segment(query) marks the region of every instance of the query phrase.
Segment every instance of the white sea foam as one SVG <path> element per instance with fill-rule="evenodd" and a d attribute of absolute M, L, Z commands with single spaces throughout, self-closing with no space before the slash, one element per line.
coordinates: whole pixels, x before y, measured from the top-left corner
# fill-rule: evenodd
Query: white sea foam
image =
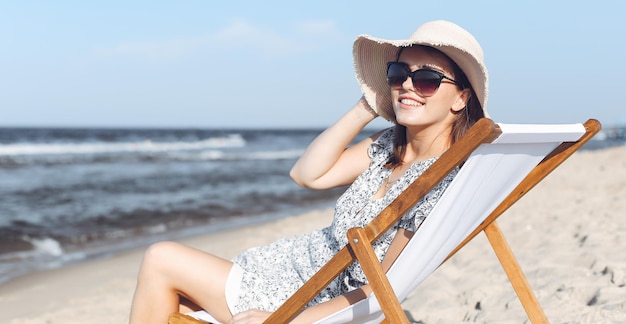
<path fill-rule="evenodd" d="M 34 252 L 38 254 L 44 254 L 54 256 L 61 256 L 64 252 L 59 242 L 51 238 L 46 237 L 46 238 L 37 239 L 26 237 L 23 238 L 32 244 L 34 248 Z"/>
<path fill-rule="evenodd" d="M 0 145 L 0 156 L 33 155 L 76 154 L 126 153 L 147 152 L 149 153 L 208 149 L 236 147 L 242 147 L 246 145 L 245 139 L 240 134 L 231 134 L 231 135 L 220 137 L 213 137 L 199 141 L 156 142 L 149 140 L 130 142 L 109 143 L 105 142 L 81 143 L 44 143 L 40 144 L 36 143 L 21 144 L 19 143 Z"/>
<path fill-rule="evenodd" d="M 255 152 L 248 155 L 247 158 L 253 160 L 266 160 L 283 159 L 298 158 L 303 154 L 304 150 L 299 149 L 299 150 L 272 151 Z"/>

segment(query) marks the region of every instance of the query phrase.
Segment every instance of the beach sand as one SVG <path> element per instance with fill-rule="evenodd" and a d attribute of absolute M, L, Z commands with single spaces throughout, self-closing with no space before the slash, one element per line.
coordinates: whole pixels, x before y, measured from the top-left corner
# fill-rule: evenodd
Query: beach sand
<path fill-rule="evenodd" d="M 548 318 L 554 323 L 626 323 L 626 147 L 603 150 L 578 152 L 502 216 L 498 221 Z M 0 286 L 0 323 L 126 323 L 138 268 L 144 249 L 136 249 L 105 259 L 90 261 L 58 269 L 35 273 L 12 280 Z M 529 321 L 484 235 L 479 235 L 427 279 L 402 304 L 414 321 L 422 323 L 523 323 Z M 240 228 L 188 239 L 182 242 L 230 259 L 244 248 L 326 226 L 331 220 L 333 210 L 323 210 L 283 219 L 251 228 Z"/>

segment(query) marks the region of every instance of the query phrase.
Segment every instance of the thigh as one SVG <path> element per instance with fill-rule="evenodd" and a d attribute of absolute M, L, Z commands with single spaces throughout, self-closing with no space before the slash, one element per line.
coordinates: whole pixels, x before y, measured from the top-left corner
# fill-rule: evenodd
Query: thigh
<path fill-rule="evenodd" d="M 174 242 L 156 243 L 150 250 L 159 250 L 153 252 L 158 254 L 162 264 L 161 269 L 171 284 L 172 288 L 187 299 L 203 308 L 221 321 L 226 322 L 231 316 L 225 297 L 225 288 L 227 277 L 232 266 L 232 262 L 208 253 Z"/>

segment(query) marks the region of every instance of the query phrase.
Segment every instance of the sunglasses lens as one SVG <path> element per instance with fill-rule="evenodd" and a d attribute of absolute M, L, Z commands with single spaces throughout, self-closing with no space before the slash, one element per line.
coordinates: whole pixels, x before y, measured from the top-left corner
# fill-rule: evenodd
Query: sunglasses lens
<path fill-rule="evenodd" d="M 409 75 L 409 72 L 403 64 L 392 63 L 388 65 L 387 76 L 387 80 L 389 85 L 393 88 L 401 88 L 403 83 L 404 83 Z"/>
<path fill-rule="evenodd" d="M 434 71 L 426 69 L 422 69 L 412 72 L 411 73 L 405 64 L 396 62 L 388 63 L 387 76 L 388 84 L 393 88 L 397 89 L 402 88 L 403 84 L 409 76 L 411 77 L 414 89 L 423 96 L 431 96 L 435 94 L 439 87 L 442 79 L 442 76 Z"/>
<path fill-rule="evenodd" d="M 413 85 L 417 92 L 425 96 L 429 96 L 433 95 L 437 91 L 442 79 L 441 76 L 433 71 L 425 70 L 417 70 L 412 77 Z"/>

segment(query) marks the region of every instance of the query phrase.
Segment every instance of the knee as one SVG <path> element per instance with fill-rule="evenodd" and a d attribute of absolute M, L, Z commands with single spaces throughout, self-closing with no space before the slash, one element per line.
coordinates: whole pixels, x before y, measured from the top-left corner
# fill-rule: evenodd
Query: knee
<path fill-rule="evenodd" d="M 142 265 L 144 267 L 148 267 L 155 270 L 164 265 L 168 264 L 174 258 L 178 255 L 183 246 L 179 243 L 167 241 L 155 243 L 148 248 L 144 254 Z"/>

